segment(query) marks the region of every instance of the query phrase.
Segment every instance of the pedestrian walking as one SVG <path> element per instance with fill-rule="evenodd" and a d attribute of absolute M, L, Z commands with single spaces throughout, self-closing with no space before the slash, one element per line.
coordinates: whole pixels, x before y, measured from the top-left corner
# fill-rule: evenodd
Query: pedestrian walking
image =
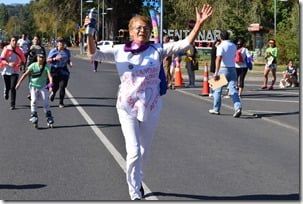
<path fill-rule="evenodd" d="M 221 42 L 218 38 L 217 40 L 213 42 L 211 52 L 211 57 L 210 70 L 210 74 L 211 72 L 213 76 L 214 75 L 216 68 L 216 57 L 217 47 L 220 43 Z M 213 97 L 213 93 L 214 91 L 210 86 L 210 90 L 209 97 Z"/>
<path fill-rule="evenodd" d="M 272 79 L 270 87 L 269 85 L 269 90 L 272 90 L 276 80 L 277 59 L 278 57 L 278 50 L 276 46 L 276 43 L 274 39 L 270 39 L 268 42 L 268 46 L 265 52 L 265 58 L 266 62 L 264 70 L 264 82 L 262 87 L 260 88 L 262 89 L 266 89 L 267 87 L 269 71 L 270 72 L 272 73 Z"/>
<path fill-rule="evenodd" d="M 220 80 L 220 74 L 224 74 L 228 82 L 227 86 L 233 101 L 234 107 L 235 113 L 234 111 L 233 117 L 240 117 L 241 115 L 242 105 L 236 87 L 237 75 L 235 65 L 236 45 L 229 40 L 229 34 L 226 30 L 220 32 L 220 36 L 221 42 L 219 46 L 217 47 L 216 68 L 214 76 L 214 80 Z M 214 95 L 213 108 L 208 111 L 211 114 L 219 115 L 221 107 L 221 97 L 223 86 L 214 90 Z"/>
<path fill-rule="evenodd" d="M 11 37 L 10 40 L 10 44 L 9 44 L 3 48 L 3 50 L 1 54 L 1 59 L 0 68 L 4 70 L 2 70 L 2 75 L 5 83 L 4 94 L 4 99 L 7 100 L 9 99 L 9 93 L 11 93 L 10 102 L 10 109 L 13 110 L 15 109 L 16 101 L 16 91 L 15 87 L 17 83 L 21 69 L 21 66 L 25 65 L 26 59 L 22 51 L 17 45 L 17 37 Z"/>
<path fill-rule="evenodd" d="M 97 61 L 91 61 L 91 63 L 93 66 L 93 71 L 96 72 L 97 72 L 97 70 L 99 62 Z"/>
<path fill-rule="evenodd" d="M 244 88 L 244 85 L 245 77 L 247 73 L 248 69 L 245 59 L 251 57 L 251 55 L 248 50 L 244 45 L 245 45 L 245 42 L 243 38 L 239 38 L 237 41 L 237 48 L 235 60 L 235 65 L 237 73 L 237 86 L 239 89 L 239 96 L 242 96 Z"/>
<path fill-rule="evenodd" d="M 99 61 L 93 60 L 91 60 L 91 62 L 93 66 L 93 71 L 96 72 L 97 72 L 97 68 L 98 68 Z M 98 49 L 100 48 L 97 46 L 98 39 L 97 32 L 94 33 L 94 38 L 97 50 Z"/>
<path fill-rule="evenodd" d="M 59 108 L 63 108 L 64 106 L 65 89 L 67 86 L 70 75 L 68 65 L 71 69 L 72 65 L 72 62 L 70 58 L 71 57 L 70 50 L 65 47 L 65 42 L 64 38 L 60 37 L 57 40 L 57 47 L 52 49 L 49 53 L 47 58 L 47 62 L 51 64 L 51 72 L 53 79 L 53 88 L 51 93 L 50 94 L 50 100 L 53 102 L 57 91 L 59 90 Z"/>
<path fill-rule="evenodd" d="M 187 88 L 191 88 L 195 87 L 195 70 L 199 69 L 198 68 L 198 63 L 196 59 L 196 55 L 197 51 L 195 47 L 194 43 L 191 45 L 190 45 L 189 49 L 186 50 L 185 55 L 185 67 L 187 70 L 189 80 L 189 84 L 185 87 Z"/>
<path fill-rule="evenodd" d="M 27 60 L 29 49 L 31 44 L 30 40 L 27 39 L 27 34 L 22 34 L 20 39 L 18 39 L 17 44 L 17 46 L 19 46 L 23 53 L 26 59 Z M 26 67 L 26 62 L 21 68 L 24 72 Z"/>
<path fill-rule="evenodd" d="M 46 62 L 46 55 L 41 53 L 40 53 L 36 55 L 37 61 L 37 62 L 32 63 L 23 74 L 16 85 L 17 90 L 20 86 L 23 80 L 28 76 L 30 76 L 30 82 L 29 84 L 31 96 L 31 113 L 30 120 L 34 125 L 37 129 L 38 125 L 38 123 L 37 104 L 39 99 L 41 99 L 43 104 L 44 110 L 45 115 L 47 119 L 47 123 L 49 127 L 52 127 L 53 123 L 54 123 L 50 108 L 48 95 L 49 97 L 49 89 L 51 92 L 53 84 L 53 79 L 51 75 L 51 72 L 50 67 Z M 50 84 L 47 87 L 47 82 L 49 79 Z"/>
<path fill-rule="evenodd" d="M 150 18 L 143 16 L 136 16 L 131 19 L 129 23 L 129 32 L 132 40 L 124 45 L 117 45 L 112 49 L 97 50 L 92 36 L 88 36 L 87 41 L 87 52 L 91 59 L 98 59 L 98 61 L 109 60 L 115 60 L 121 83 L 119 87 L 116 106 L 122 130 L 125 140 L 126 150 L 127 154 L 126 159 L 126 178 L 131 200 L 141 200 L 144 195 L 144 190 L 142 185 L 142 181 L 144 176 L 144 168 L 149 157 L 153 137 L 156 129 L 162 103 L 160 95 L 160 85 L 159 74 L 162 61 L 165 56 L 170 56 L 174 53 L 187 49 L 195 39 L 202 25 L 212 14 L 212 7 L 205 3 L 200 11 L 196 7 L 196 23 L 194 27 L 187 37 L 183 40 L 176 42 L 160 44 L 149 44 L 152 27 Z M 87 25 L 91 22 L 87 15 L 84 25 Z"/>

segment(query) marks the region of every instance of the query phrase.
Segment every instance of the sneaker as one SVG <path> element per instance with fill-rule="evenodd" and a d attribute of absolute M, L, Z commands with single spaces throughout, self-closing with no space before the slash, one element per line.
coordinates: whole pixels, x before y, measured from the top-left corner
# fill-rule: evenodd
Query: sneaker
<path fill-rule="evenodd" d="M 267 86 L 264 86 L 264 85 L 260 88 L 263 89 L 267 89 Z"/>
<path fill-rule="evenodd" d="M 64 104 L 59 104 L 59 108 L 64 108 Z"/>
<path fill-rule="evenodd" d="M 273 90 L 273 86 L 271 85 L 269 88 L 269 90 Z"/>
<path fill-rule="evenodd" d="M 14 110 L 15 108 L 14 104 L 13 106 L 10 106 L 10 110 Z"/>
<path fill-rule="evenodd" d="M 238 111 L 237 109 L 233 115 L 234 118 L 236 118 L 240 117 L 242 113 L 240 108 L 239 110 L 238 108 Z"/>
<path fill-rule="evenodd" d="M 54 101 L 55 95 L 53 91 L 51 91 L 49 95 L 49 97 L 50 101 Z"/>
<path fill-rule="evenodd" d="M 227 99 L 230 98 L 230 95 L 226 95 L 222 97 L 225 98 Z"/>
<path fill-rule="evenodd" d="M 209 97 L 213 97 L 213 94 L 211 93 L 209 93 Z"/>
<path fill-rule="evenodd" d="M 220 112 L 213 110 L 215 109 L 210 109 L 209 112 L 210 114 L 219 115 L 220 115 Z"/>
<path fill-rule="evenodd" d="M 4 93 L 4 99 L 7 100 L 8 100 L 9 96 L 8 93 Z"/>

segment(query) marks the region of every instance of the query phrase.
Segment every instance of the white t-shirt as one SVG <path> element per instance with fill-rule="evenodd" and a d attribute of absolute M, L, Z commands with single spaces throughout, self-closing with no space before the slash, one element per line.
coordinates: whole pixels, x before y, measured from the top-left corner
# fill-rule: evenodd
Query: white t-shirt
<path fill-rule="evenodd" d="M 132 116 L 137 118 L 140 121 L 145 121 L 152 112 L 159 112 L 162 106 L 162 103 L 159 91 L 160 91 L 159 83 L 160 83 L 159 75 L 160 67 L 162 60 L 165 56 L 170 56 L 174 53 L 177 53 L 185 49 L 190 45 L 187 39 L 170 43 L 164 43 L 162 49 L 161 44 L 153 44 L 139 54 L 134 54 L 124 51 L 124 45 L 117 45 L 112 48 L 107 48 L 103 50 L 97 50 L 95 54 L 91 56 L 91 60 L 100 61 L 115 61 L 118 72 L 120 78 L 120 82 L 116 105 L 117 109 L 122 109 Z"/>
<path fill-rule="evenodd" d="M 29 48 L 30 44 L 30 41 L 25 39 L 25 40 L 21 38 L 21 39 L 18 40 L 17 43 L 22 50 L 24 54 L 28 53 Z"/>
<path fill-rule="evenodd" d="M 235 60 L 234 60 L 236 53 L 236 45 L 229 40 L 223 40 L 217 48 L 216 55 L 217 56 L 222 56 L 222 58 L 221 62 L 220 67 L 235 67 Z"/>

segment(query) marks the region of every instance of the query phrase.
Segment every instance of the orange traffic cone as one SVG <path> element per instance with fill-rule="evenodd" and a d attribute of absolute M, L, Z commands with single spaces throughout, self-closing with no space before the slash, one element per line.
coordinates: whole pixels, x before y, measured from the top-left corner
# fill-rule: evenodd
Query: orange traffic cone
<path fill-rule="evenodd" d="M 209 96 L 210 88 L 209 89 L 208 76 L 209 76 L 208 71 L 208 65 L 209 64 L 205 63 L 204 73 L 203 82 L 202 81 L 203 85 L 202 83 L 203 88 L 201 94 L 203 96 Z"/>
<path fill-rule="evenodd" d="M 180 65 L 180 59 L 178 58 L 177 57 L 176 62 L 175 74 L 174 81 L 174 86 L 177 87 L 183 86 L 183 81 Z"/>

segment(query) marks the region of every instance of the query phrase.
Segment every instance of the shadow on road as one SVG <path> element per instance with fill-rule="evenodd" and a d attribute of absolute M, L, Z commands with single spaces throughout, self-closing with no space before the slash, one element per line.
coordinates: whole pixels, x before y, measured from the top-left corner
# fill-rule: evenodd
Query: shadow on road
<path fill-rule="evenodd" d="M 252 93 L 247 94 L 243 94 L 242 97 L 243 99 L 254 98 L 265 98 L 263 97 L 270 98 L 292 98 L 296 97 L 299 98 L 299 95 L 295 94 L 291 94 L 285 95 L 281 94 L 265 93 L 264 92 L 261 94 L 262 93 L 258 94 L 250 94 Z"/>
<path fill-rule="evenodd" d="M 118 98 L 108 97 L 73 97 L 73 99 L 86 99 L 101 100 L 115 100 Z M 70 99 L 72 98 L 66 97 L 66 99 Z"/>
<path fill-rule="evenodd" d="M 100 128 L 116 127 L 120 127 L 122 125 L 118 124 L 80 124 L 76 125 L 63 125 L 59 126 L 55 125 L 54 126 L 55 129 L 62 128 L 68 128 L 83 127 L 92 127 L 94 126 Z"/>
<path fill-rule="evenodd" d="M 40 184 L 31 184 L 21 185 L 5 184 L 0 184 L 0 189 L 6 189 L 17 190 L 32 189 L 37 189 L 46 187 L 48 185 Z"/>
<path fill-rule="evenodd" d="M 299 194 L 275 194 L 277 195 L 271 194 L 249 195 L 235 196 L 207 196 L 199 195 L 181 194 L 173 193 L 155 192 L 151 192 L 153 193 L 146 194 L 145 197 L 154 196 L 158 196 L 177 197 L 188 198 L 192 199 L 201 200 L 228 200 L 226 201 L 235 200 L 245 200 L 249 201 L 256 200 L 280 200 L 278 201 L 287 200 L 299 200 Z"/>
<path fill-rule="evenodd" d="M 254 116 L 258 118 L 267 117 L 279 116 L 288 115 L 298 115 L 299 117 L 299 111 L 294 111 L 296 112 L 289 112 L 273 113 L 254 113 Z"/>

